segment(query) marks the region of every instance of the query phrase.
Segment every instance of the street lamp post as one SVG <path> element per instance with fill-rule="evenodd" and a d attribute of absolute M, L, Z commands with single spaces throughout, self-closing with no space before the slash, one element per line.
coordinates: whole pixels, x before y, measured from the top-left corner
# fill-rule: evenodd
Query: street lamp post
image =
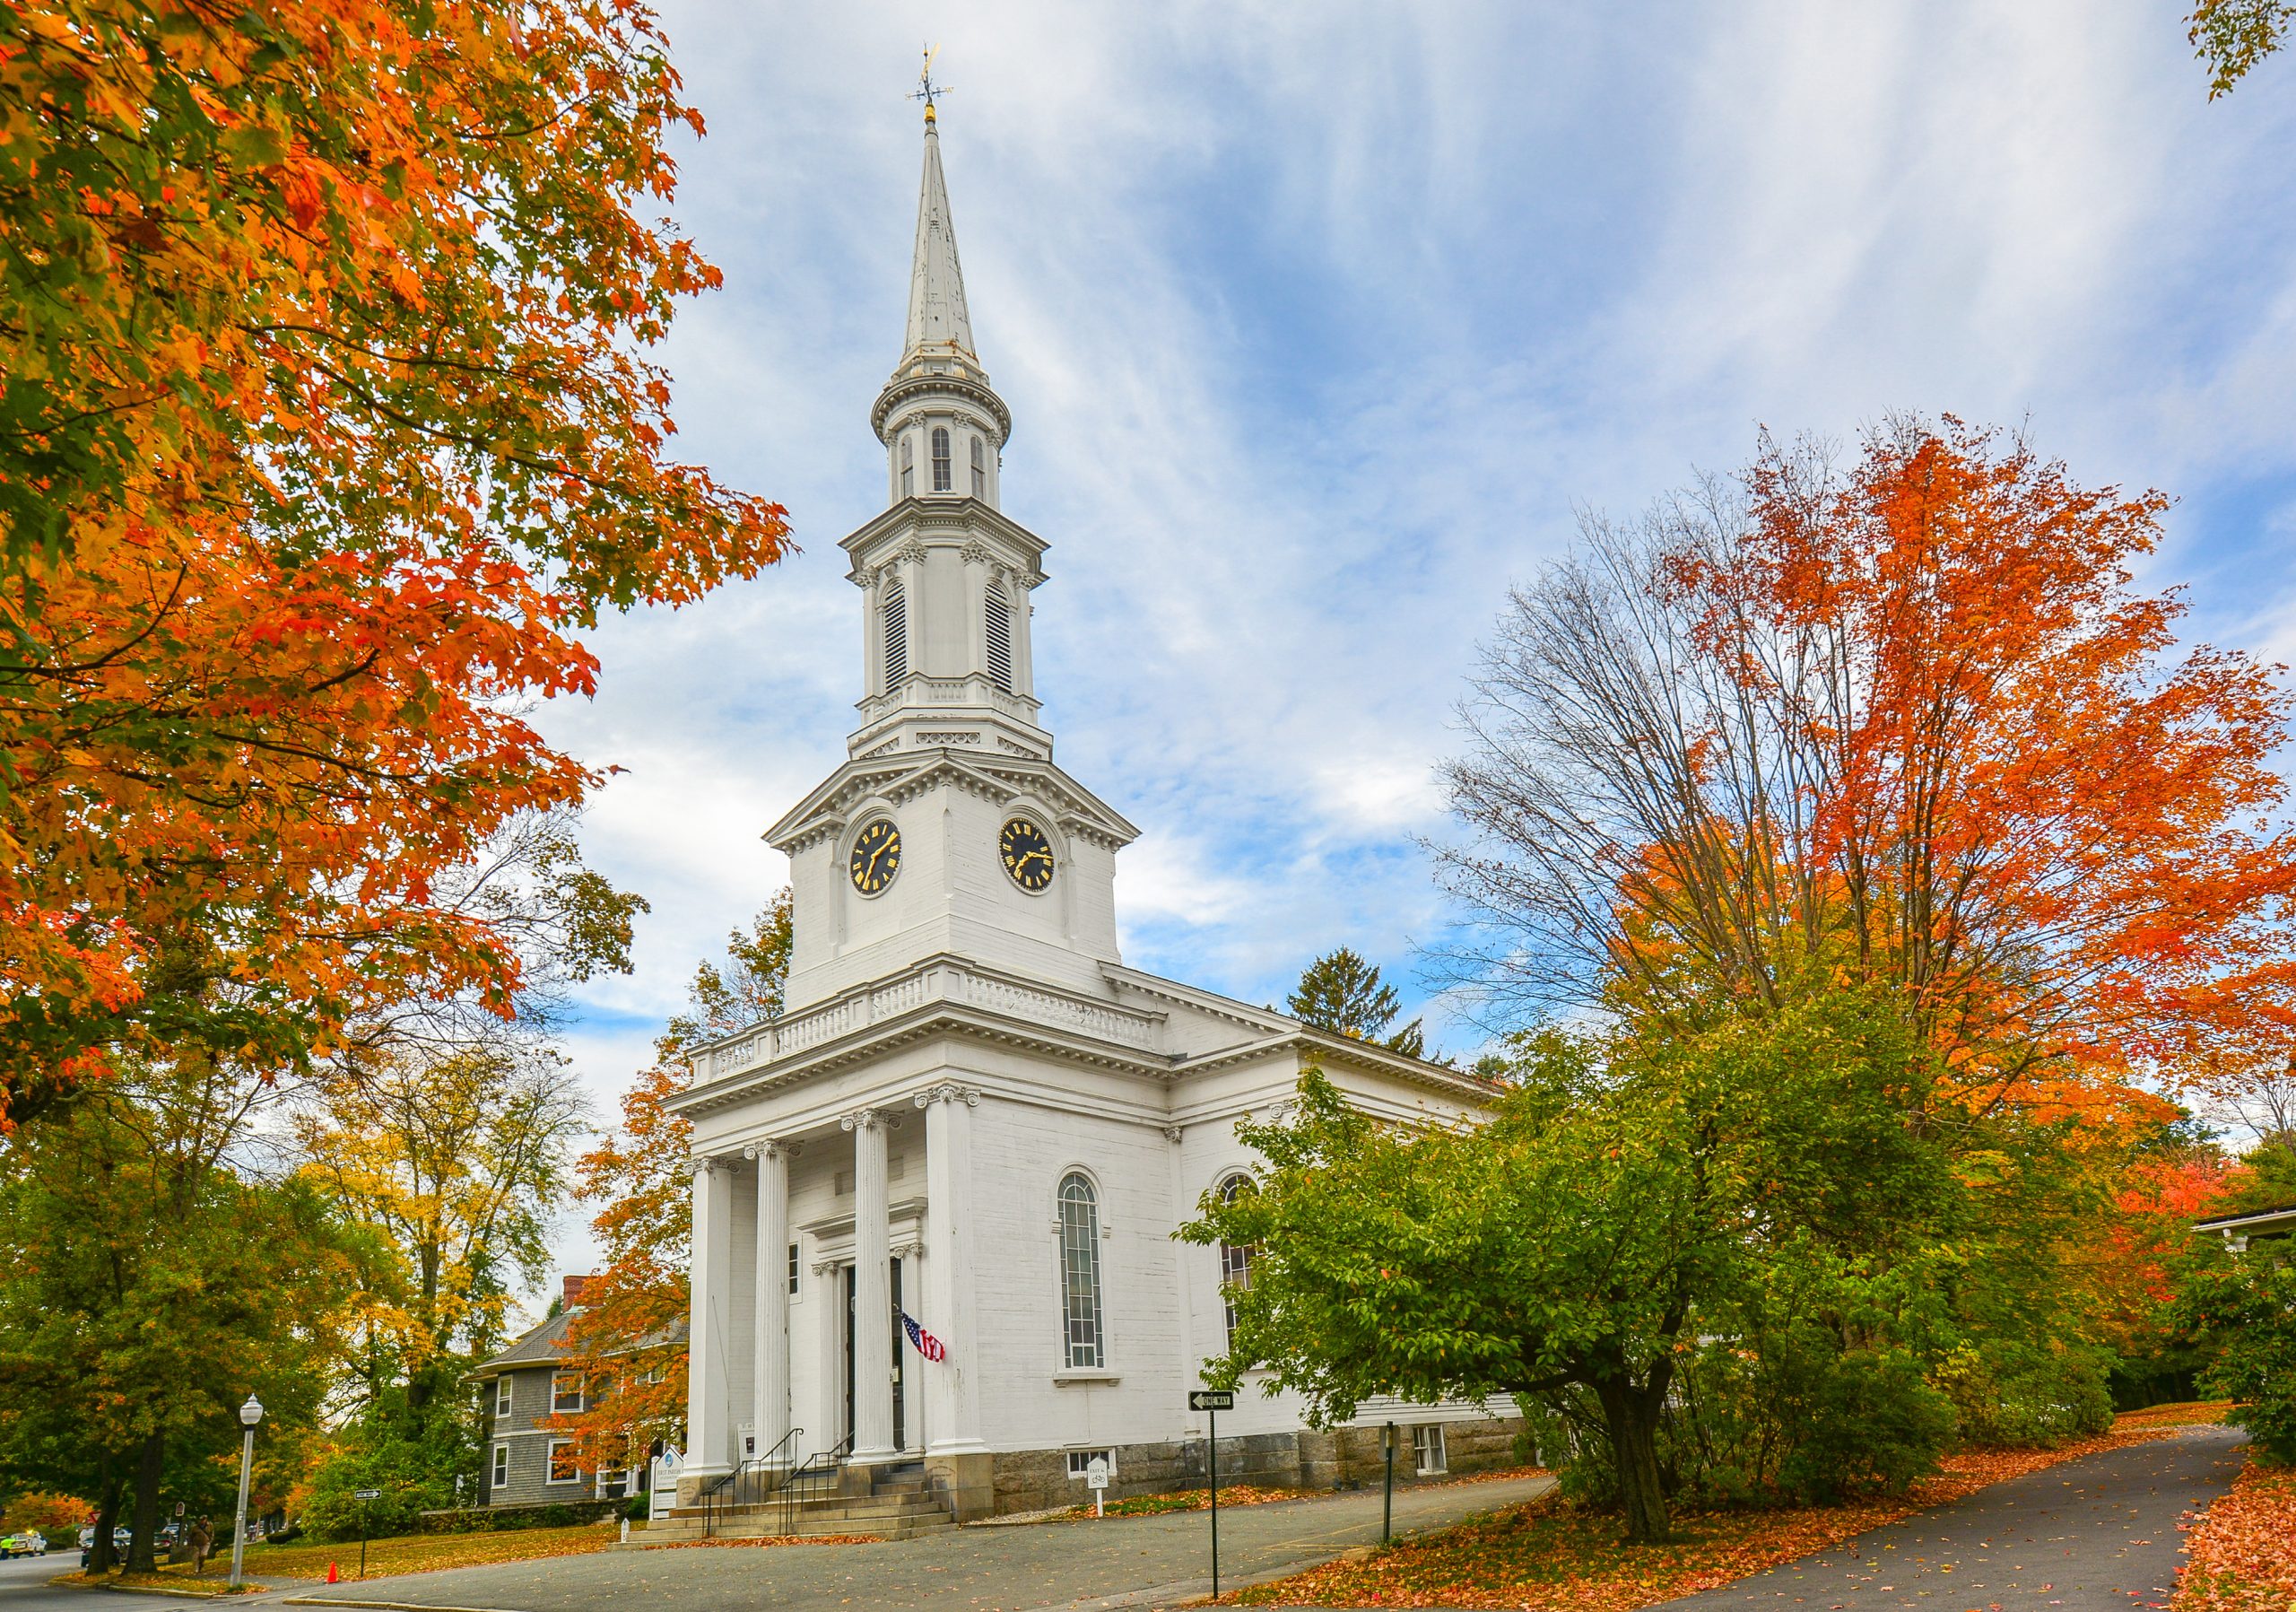
<path fill-rule="evenodd" d="M 242 1587 L 243 1560 L 253 1449 L 256 1429 L 263 1416 L 263 1407 L 251 1393 L 239 1413 L 244 1430 L 242 1460 L 235 1519 L 230 1589 L 235 1592 Z"/>

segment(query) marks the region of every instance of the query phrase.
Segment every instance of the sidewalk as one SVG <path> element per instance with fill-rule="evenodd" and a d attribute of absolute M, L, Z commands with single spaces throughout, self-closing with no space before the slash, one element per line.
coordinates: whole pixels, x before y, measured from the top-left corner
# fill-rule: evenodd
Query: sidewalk
<path fill-rule="evenodd" d="M 799 1612 L 885 1608 L 891 1612 L 1008 1612 L 1167 1605 L 1209 1592 L 1209 1514 L 1199 1513 L 962 1529 L 912 1541 L 848 1547 L 700 1547 L 601 1554 L 453 1570 L 300 1592 L 302 1604 L 483 1608 L 490 1612 L 579 1612 L 641 1604 L 650 1612 L 746 1612 L 761 1607 Z M 1219 1521 L 1222 1588 L 1302 1570 L 1379 1538 L 1381 1495 L 1374 1490 L 1222 1511 Z M 1397 1534 L 1441 1526 L 1545 1492 L 1552 1478 L 1523 1479 L 1398 1488 L 1394 1503 Z"/>

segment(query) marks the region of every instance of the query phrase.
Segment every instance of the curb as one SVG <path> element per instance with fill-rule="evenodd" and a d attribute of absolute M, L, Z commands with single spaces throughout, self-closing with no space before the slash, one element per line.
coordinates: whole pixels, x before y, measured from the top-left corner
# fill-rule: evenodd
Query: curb
<path fill-rule="evenodd" d="M 235 1600 L 268 1591 L 270 1586 L 247 1582 L 236 1595 L 229 1590 L 176 1590 L 160 1586 L 73 1582 L 60 1575 L 48 1581 L 48 1587 L 91 1592 L 140 1594 L 172 1599 L 197 1600 Z"/>
<path fill-rule="evenodd" d="M 368 1609 L 371 1612 L 501 1612 L 501 1609 L 446 1606 L 430 1603 L 412 1603 L 370 1599 L 344 1599 L 311 1597 L 288 1597 L 277 1604 L 303 1607 L 324 1607 Z"/>

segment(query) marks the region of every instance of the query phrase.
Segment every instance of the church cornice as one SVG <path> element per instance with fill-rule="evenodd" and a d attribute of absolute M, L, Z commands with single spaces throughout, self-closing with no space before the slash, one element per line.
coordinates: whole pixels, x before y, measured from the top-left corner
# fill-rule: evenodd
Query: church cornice
<path fill-rule="evenodd" d="M 881 441 L 887 441 L 890 417 L 907 401 L 934 395 L 963 398 L 987 412 L 996 423 L 999 448 L 1009 440 L 1012 426 L 1011 412 L 1001 397 L 983 381 L 951 370 L 897 375 L 883 390 L 872 410 L 871 427 Z"/>
<path fill-rule="evenodd" d="M 1166 1015 L 1099 1000 L 943 953 L 890 978 L 855 989 L 810 1008 L 694 1047 L 688 1059 L 694 1083 L 667 1105 L 675 1112 L 699 1114 L 745 1101 L 792 1081 L 878 1059 L 900 1046 L 945 1033 L 1021 1047 L 1083 1064 L 1165 1080 L 1178 1066 L 1164 1048 Z"/>
<path fill-rule="evenodd" d="M 893 556 L 883 552 L 905 540 L 926 547 L 952 548 L 961 552 L 990 537 L 1010 546 L 1025 563 L 1008 566 L 1009 579 L 1031 590 L 1047 579 L 1040 562 L 1049 545 L 1025 527 L 979 499 L 960 494 L 915 495 L 900 500 L 839 542 L 852 562 L 846 579 L 864 588 L 874 586 L 878 570 Z"/>

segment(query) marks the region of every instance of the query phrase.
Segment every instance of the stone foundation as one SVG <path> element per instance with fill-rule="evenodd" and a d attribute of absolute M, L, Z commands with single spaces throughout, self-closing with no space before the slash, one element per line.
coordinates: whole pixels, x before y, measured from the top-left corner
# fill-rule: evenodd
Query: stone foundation
<path fill-rule="evenodd" d="M 1381 1427 L 1367 1426 L 1222 1436 L 1220 1441 L 1220 1481 L 1276 1487 L 1336 1489 L 1378 1485 L 1383 1477 Z M 958 1498 L 959 1521 L 1090 1503 L 1092 1494 L 1083 1479 L 1068 1477 L 1066 1451 L 1032 1451 L 966 1459 L 989 1467 L 986 1486 L 970 1470 Z M 1205 1486 L 1205 1440 L 1196 1439 L 1115 1446 L 1109 1501 Z M 1511 1466 L 1514 1440 L 1524 1425 L 1520 1416 L 1445 1422 L 1447 1475 L 1454 1476 Z M 1396 1477 L 1398 1486 L 1422 1481 L 1413 1473 L 1410 1423 L 1397 1423 Z"/>

